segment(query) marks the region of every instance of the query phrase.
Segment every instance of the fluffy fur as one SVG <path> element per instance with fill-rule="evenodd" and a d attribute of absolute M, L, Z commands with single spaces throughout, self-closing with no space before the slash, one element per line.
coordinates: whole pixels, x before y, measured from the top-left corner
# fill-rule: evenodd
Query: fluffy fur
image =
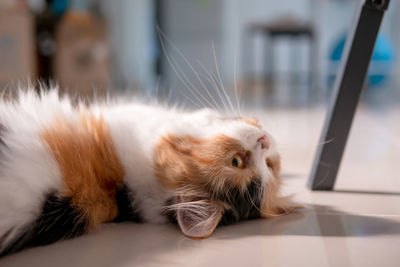
<path fill-rule="evenodd" d="M 155 105 L 147 105 L 139 103 L 92 105 L 88 107 L 81 104 L 72 105 L 68 98 L 60 98 L 56 90 L 38 95 L 32 91 L 21 93 L 16 101 L 0 101 L 0 254 L 17 251 L 30 246 L 47 244 L 57 240 L 46 238 L 46 229 L 52 229 L 52 224 L 66 220 L 71 222 L 70 229 L 60 229 L 53 227 L 55 231 L 66 231 L 55 239 L 67 238 L 87 232 L 101 224 L 120 219 L 122 211 L 132 212 L 135 218 L 152 223 L 177 222 L 184 234 L 195 239 L 209 236 L 218 224 L 225 224 L 243 219 L 275 216 L 292 211 L 296 207 L 280 195 L 280 161 L 274 140 L 254 118 L 226 118 L 216 112 L 207 109 L 191 112 Z M 38 231 L 43 242 L 33 241 L 38 237 Z M 56 213 L 55 209 L 59 210 L 58 217 L 49 216 Z M 120 203 L 127 203 L 123 208 Z"/>

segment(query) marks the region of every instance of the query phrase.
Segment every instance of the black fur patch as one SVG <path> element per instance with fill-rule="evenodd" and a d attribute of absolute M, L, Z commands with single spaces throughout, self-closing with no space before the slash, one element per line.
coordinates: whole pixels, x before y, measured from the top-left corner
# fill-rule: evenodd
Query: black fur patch
<path fill-rule="evenodd" d="M 38 219 L 20 233 L 18 237 L 11 243 L 0 253 L 0 257 L 8 254 L 17 252 L 23 249 L 37 246 L 41 246 L 53 243 L 60 240 L 67 239 L 85 234 L 88 229 L 88 221 L 79 210 L 75 209 L 71 204 L 71 199 L 66 197 L 57 197 L 55 193 L 50 193 L 47 197 L 42 209 L 41 214 Z M 125 184 L 117 191 L 116 198 L 119 212 L 115 222 L 130 221 L 141 222 L 142 218 L 132 205 L 134 199 L 132 193 Z"/>
<path fill-rule="evenodd" d="M 176 211 L 171 209 L 168 209 L 164 211 L 164 215 L 167 217 L 168 221 L 174 224 L 176 224 L 178 223 L 177 219 L 177 215 Z M 166 200 L 165 206 L 167 207 L 174 204 L 173 198 Z"/>
<path fill-rule="evenodd" d="M 222 201 L 228 204 L 232 208 L 224 210 L 219 225 L 227 225 L 236 223 L 241 220 L 254 219 L 261 217 L 260 211 L 261 201 L 263 195 L 263 191 L 261 189 L 261 183 L 260 179 L 256 178 L 247 186 L 247 193 L 243 194 L 236 188 L 228 189 L 222 193 L 215 191 L 213 187 L 208 189 L 211 195 L 211 199 L 215 200 Z M 169 221 L 173 223 L 177 223 L 176 211 L 172 210 L 168 210 L 165 214 Z M 169 199 L 166 203 L 166 206 L 172 205 L 174 203 L 173 199 Z"/>
<path fill-rule="evenodd" d="M 67 239 L 81 235 L 87 232 L 88 220 L 83 215 L 83 214 L 76 210 L 71 204 L 70 198 L 62 197 L 63 198 L 57 197 L 55 193 L 51 193 L 47 197 L 42 209 L 42 212 L 38 219 L 20 233 L 18 237 L 1 252 L 0 256 L 2 256 L 19 251 L 26 248 L 45 245 L 53 243 L 59 240 Z"/>
<path fill-rule="evenodd" d="M 136 211 L 134 206 L 132 206 L 132 203 L 134 203 L 134 196 L 131 190 L 125 185 L 124 185 L 117 191 L 116 196 L 116 197 L 118 208 L 118 215 L 114 220 L 114 222 L 131 221 L 137 222 L 141 222 L 143 221 L 138 211 Z"/>
<path fill-rule="evenodd" d="M 0 123 L 0 146 L 6 146 L 6 145 L 3 139 L 4 131 L 5 133 L 6 129 L 4 125 Z"/>
<path fill-rule="evenodd" d="M 225 225 L 235 223 L 241 220 L 260 218 L 260 208 L 262 195 L 262 191 L 260 191 L 261 185 L 260 179 L 254 179 L 249 185 L 247 189 L 247 193 L 243 194 L 237 188 L 233 188 L 229 190 L 223 194 L 214 194 L 215 198 L 216 198 L 225 202 L 232 208 L 225 210 L 220 221 L 220 225 Z"/>

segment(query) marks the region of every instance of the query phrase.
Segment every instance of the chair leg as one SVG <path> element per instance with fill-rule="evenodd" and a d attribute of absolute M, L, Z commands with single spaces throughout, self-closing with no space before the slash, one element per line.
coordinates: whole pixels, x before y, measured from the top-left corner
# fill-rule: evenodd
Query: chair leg
<path fill-rule="evenodd" d="M 309 188 L 313 190 L 331 190 L 333 189 L 350 129 L 363 86 L 375 43 L 384 14 L 388 6 L 390 0 L 362 0 L 358 11 L 357 20 L 352 29 L 348 35 L 339 70 L 335 80 L 333 94 L 317 150 L 308 184 Z"/>

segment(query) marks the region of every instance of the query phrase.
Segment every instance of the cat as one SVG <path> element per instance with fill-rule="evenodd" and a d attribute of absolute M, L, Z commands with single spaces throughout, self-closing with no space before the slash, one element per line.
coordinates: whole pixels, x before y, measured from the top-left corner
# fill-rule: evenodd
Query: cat
<path fill-rule="evenodd" d="M 103 223 L 126 221 L 158 223 L 172 222 L 177 224 L 184 235 L 197 240 L 211 235 L 217 226 L 254 218 L 269 218 L 294 211 L 298 207 L 287 198 L 280 195 L 280 158 L 274 138 L 253 117 L 228 117 L 210 109 L 187 111 L 160 105 L 151 105 L 138 102 L 97 104 L 73 104 L 68 97 L 60 95 L 55 88 L 37 94 L 33 90 L 21 91 L 15 100 L 0 100 L 0 255 L 6 255 L 26 248 L 48 244 L 88 233 Z"/>

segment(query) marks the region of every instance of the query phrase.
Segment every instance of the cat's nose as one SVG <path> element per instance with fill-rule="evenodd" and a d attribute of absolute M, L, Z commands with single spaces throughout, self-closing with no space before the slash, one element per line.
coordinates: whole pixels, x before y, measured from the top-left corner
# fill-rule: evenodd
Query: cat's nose
<path fill-rule="evenodd" d="M 261 147 L 264 149 L 268 149 L 270 145 L 270 142 L 268 137 L 266 136 L 268 135 L 264 135 L 257 140 L 260 144 L 261 142 Z"/>

